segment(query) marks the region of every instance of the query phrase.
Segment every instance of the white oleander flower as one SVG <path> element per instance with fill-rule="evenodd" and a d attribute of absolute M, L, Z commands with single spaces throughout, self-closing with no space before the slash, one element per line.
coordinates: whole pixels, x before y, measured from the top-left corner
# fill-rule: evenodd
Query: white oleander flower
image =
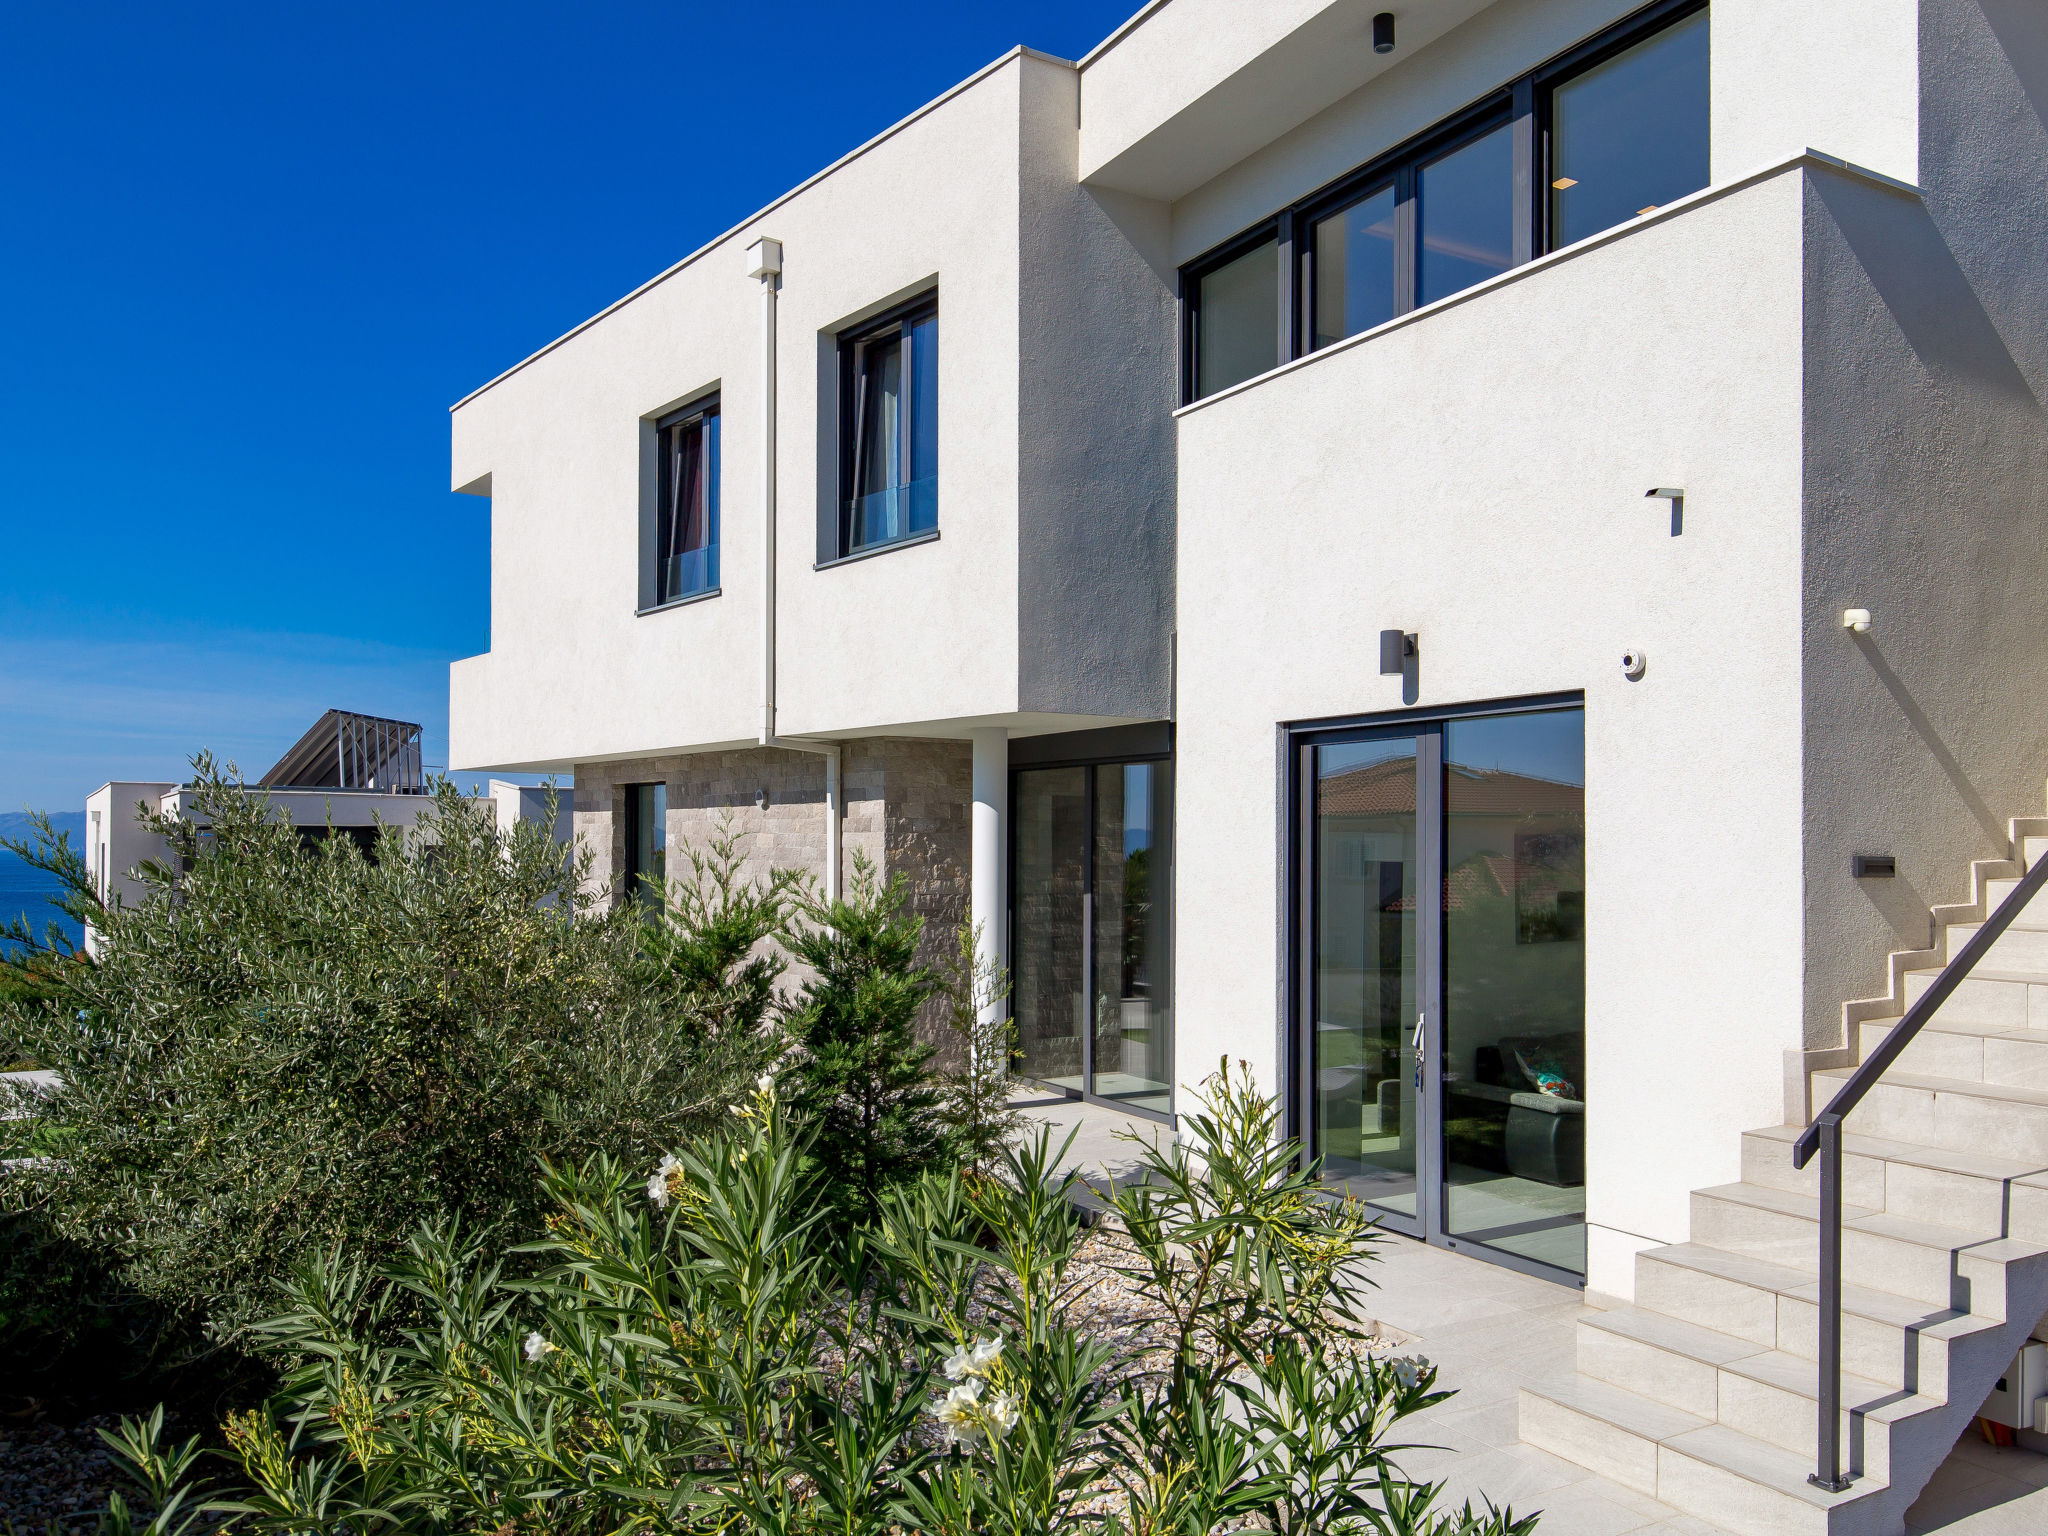
<path fill-rule="evenodd" d="M 764 1095 L 772 1096 L 776 1080 L 771 1072 L 763 1072 L 757 1079 L 757 1091 Z"/>
<path fill-rule="evenodd" d="M 1400 1386 L 1404 1391 L 1413 1388 L 1421 1377 L 1430 1367 L 1430 1363 L 1424 1356 L 1412 1356 L 1394 1357 L 1387 1362 Z"/>
<path fill-rule="evenodd" d="M 1001 1355 L 1003 1348 L 1002 1337 L 978 1339 L 971 1353 L 969 1369 L 972 1374 L 985 1376 Z"/>
<path fill-rule="evenodd" d="M 972 1354 L 966 1346 L 960 1346 L 944 1362 L 942 1368 L 945 1375 L 951 1381 L 958 1382 L 970 1374 L 972 1367 Z"/>
<path fill-rule="evenodd" d="M 981 1438 L 983 1433 L 979 1403 L 981 1384 L 977 1381 L 969 1381 L 952 1388 L 928 1410 L 945 1426 L 950 1440 L 956 1443 L 973 1444 Z"/>
<path fill-rule="evenodd" d="M 1002 1393 L 992 1400 L 986 1410 L 986 1419 L 995 1426 L 999 1434 L 1007 1433 L 1016 1423 L 1019 1416 L 1020 1404 L 1014 1393 Z"/>
<path fill-rule="evenodd" d="M 681 1167 L 679 1160 L 672 1155 L 665 1155 L 654 1174 L 649 1177 L 646 1187 L 647 1196 L 658 1209 L 666 1209 L 670 1201 L 669 1180 Z"/>
<path fill-rule="evenodd" d="M 527 1336 L 523 1346 L 525 1357 L 529 1362 L 536 1362 L 548 1353 L 558 1348 L 544 1339 L 538 1332 L 534 1331 Z"/>

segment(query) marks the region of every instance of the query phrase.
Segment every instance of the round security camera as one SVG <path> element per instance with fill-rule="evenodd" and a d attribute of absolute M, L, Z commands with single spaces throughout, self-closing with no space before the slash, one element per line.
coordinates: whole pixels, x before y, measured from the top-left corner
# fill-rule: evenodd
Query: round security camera
<path fill-rule="evenodd" d="M 1639 648 L 1633 648 L 1624 652 L 1621 659 L 1621 667 L 1625 678 L 1631 681 L 1641 680 L 1647 672 L 1647 657 L 1645 652 Z"/>

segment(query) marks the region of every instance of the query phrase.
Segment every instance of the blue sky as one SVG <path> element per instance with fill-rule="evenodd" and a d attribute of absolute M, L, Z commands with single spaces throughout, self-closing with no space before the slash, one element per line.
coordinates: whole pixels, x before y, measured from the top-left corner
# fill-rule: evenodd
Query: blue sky
<path fill-rule="evenodd" d="M 446 762 L 446 662 L 488 648 L 487 503 L 447 493 L 447 405 L 1019 41 L 1074 58 L 1119 24 L 1139 0 L 780 5 L 443 3 L 0 6 L 0 321 L 0 809 L 73 807 L 106 778 L 171 778 L 204 746 L 258 774 L 329 705 L 422 720 L 430 761 Z"/>

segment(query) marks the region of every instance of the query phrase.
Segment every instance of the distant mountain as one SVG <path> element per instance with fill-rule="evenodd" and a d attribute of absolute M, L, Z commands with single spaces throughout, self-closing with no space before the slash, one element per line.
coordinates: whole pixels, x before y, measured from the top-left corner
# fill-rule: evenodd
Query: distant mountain
<path fill-rule="evenodd" d="M 54 829 L 60 833 L 69 832 L 74 847 L 82 847 L 85 828 L 85 811 L 77 810 L 50 813 L 50 820 Z M 31 814 L 26 812 L 0 812 L 0 836 L 17 838 L 29 835 L 32 829 Z"/>
<path fill-rule="evenodd" d="M 49 824 L 59 831 L 69 831 L 72 836 L 72 848 L 78 848 L 86 839 L 86 813 L 82 811 L 50 811 Z M 0 811 L 0 838 L 27 838 L 31 829 L 28 811 Z"/>

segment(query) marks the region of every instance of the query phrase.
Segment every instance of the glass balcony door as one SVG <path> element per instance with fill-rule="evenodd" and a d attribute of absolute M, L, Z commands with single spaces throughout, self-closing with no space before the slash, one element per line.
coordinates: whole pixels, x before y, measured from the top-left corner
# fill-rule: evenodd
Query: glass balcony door
<path fill-rule="evenodd" d="M 1318 1156 L 1327 1184 L 1374 1207 L 1389 1228 L 1566 1280 L 1585 1269 L 1584 766 L 1583 710 L 1561 707 L 1312 735 L 1299 745 L 1301 832 L 1297 842 L 1301 971 L 1296 1061 L 1297 1123 Z"/>
<path fill-rule="evenodd" d="M 1172 770 L 1168 761 L 1140 761 L 1020 770 L 1012 777 L 1012 996 L 1022 1074 L 1064 1092 L 1162 1116 L 1171 1114 L 1173 1075 L 1171 896 Z"/>

